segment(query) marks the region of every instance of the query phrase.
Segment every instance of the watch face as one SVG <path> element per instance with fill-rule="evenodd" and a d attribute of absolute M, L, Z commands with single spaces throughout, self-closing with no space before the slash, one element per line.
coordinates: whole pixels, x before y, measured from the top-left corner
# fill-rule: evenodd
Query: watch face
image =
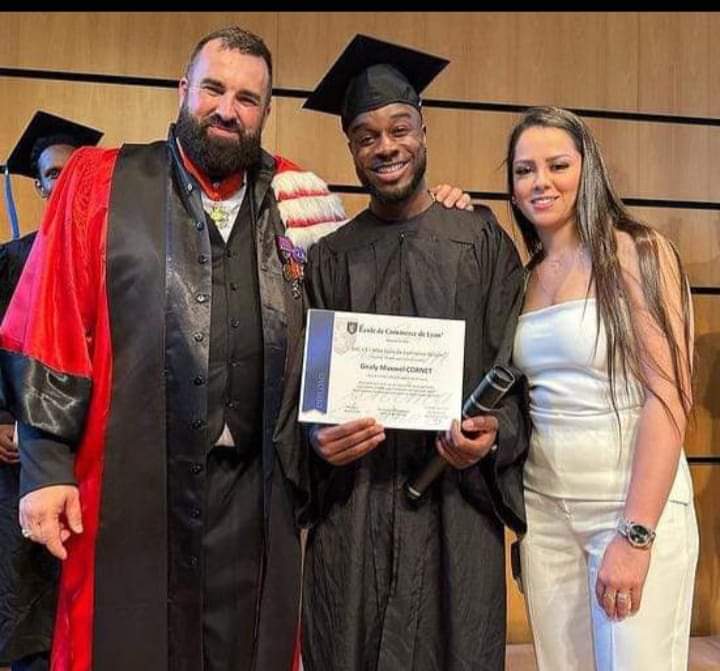
<path fill-rule="evenodd" d="M 635 524 L 629 526 L 627 530 L 628 534 L 628 538 L 633 545 L 638 545 L 643 546 L 650 542 L 651 538 L 651 534 L 649 530 L 641 525 Z"/>

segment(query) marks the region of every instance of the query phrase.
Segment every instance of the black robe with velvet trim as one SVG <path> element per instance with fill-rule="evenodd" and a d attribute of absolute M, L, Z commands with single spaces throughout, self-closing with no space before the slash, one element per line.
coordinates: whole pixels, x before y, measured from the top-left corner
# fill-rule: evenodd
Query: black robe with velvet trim
<path fill-rule="evenodd" d="M 190 475 L 205 477 L 195 461 L 181 462 L 185 453 L 203 454 L 209 449 L 207 391 L 194 380 L 207 377 L 208 349 L 209 332 L 212 279 L 209 238 L 198 187 L 183 168 L 172 140 L 119 150 L 80 149 L 73 154 L 56 187 L 38 237 L 38 264 L 24 275 L 0 334 L 0 360 L 4 376 L 1 394 L 22 422 L 23 493 L 47 484 L 77 480 L 83 505 L 84 533 L 71 539 L 62 573 L 53 654 L 54 671 L 126 671 L 130 669 L 197 671 L 203 668 L 201 536 L 169 527 L 179 519 L 169 511 L 181 504 L 186 492 L 173 487 L 168 469 L 186 468 Z M 293 658 L 299 590 L 300 546 L 291 503 L 292 492 L 279 455 L 292 453 L 298 435 L 292 398 L 283 397 L 286 360 L 294 361 L 303 319 L 303 300 L 294 298 L 276 249 L 276 236 L 285 232 L 270 184 L 276 166 L 272 157 L 266 154 L 249 178 L 256 210 L 255 229 L 263 351 L 261 451 L 262 457 L 264 554 L 255 622 L 254 670 L 287 671 Z M 188 504 L 186 524 L 195 529 L 201 522 Z M 184 589 L 171 598 L 170 581 Z M 62 323 L 62 332 L 45 326 Z"/>
<path fill-rule="evenodd" d="M 521 411 L 522 384 L 499 409 L 498 451 L 465 471 L 447 470 L 417 509 L 407 502 L 401 487 L 435 455 L 433 433 L 386 430 L 386 440 L 374 451 L 347 466 L 334 467 L 314 457 L 315 526 L 310 530 L 306 553 L 303 611 L 303 655 L 306 671 L 501 671 L 504 667 L 505 635 L 504 523 L 518 531 L 524 530 L 522 468 L 527 448 L 527 424 Z M 475 213 L 448 210 L 437 204 L 409 221 L 385 222 L 365 211 L 337 233 L 325 238 L 309 251 L 309 288 L 312 307 L 349 311 L 466 320 L 464 395 L 468 394 L 495 361 L 509 361 L 509 347 L 521 301 L 523 269 L 514 246 L 486 207 Z"/>

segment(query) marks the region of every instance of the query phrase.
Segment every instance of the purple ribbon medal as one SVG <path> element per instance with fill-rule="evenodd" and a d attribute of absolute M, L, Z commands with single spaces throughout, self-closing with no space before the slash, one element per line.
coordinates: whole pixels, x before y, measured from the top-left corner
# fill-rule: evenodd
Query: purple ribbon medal
<path fill-rule="evenodd" d="M 292 293 L 294 298 L 299 299 L 302 295 L 302 285 L 304 278 L 304 266 L 307 261 L 307 257 L 304 248 L 293 245 L 292 241 L 287 237 L 278 235 L 276 238 L 278 253 L 283 266 L 282 270 L 284 279 L 291 284 Z"/>

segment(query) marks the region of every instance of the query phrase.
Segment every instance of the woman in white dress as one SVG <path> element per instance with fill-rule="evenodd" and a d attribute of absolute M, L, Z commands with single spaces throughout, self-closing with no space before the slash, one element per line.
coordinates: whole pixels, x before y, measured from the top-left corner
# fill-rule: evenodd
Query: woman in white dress
<path fill-rule="evenodd" d="M 560 108 L 529 109 L 512 131 L 507 154 L 507 173 L 512 209 L 530 256 L 525 302 L 515 338 L 514 363 L 528 376 L 533 434 L 524 475 L 528 530 L 521 543 L 522 578 L 540 671 L 678 671 L 686 669 L 698 538 L 691 481 L 683 449 L 684 432 L 691 406 L 692 318 L 688 281 L 672 243 L 628 213 L 613 188 L 595 140 L 581 118 Z"/>

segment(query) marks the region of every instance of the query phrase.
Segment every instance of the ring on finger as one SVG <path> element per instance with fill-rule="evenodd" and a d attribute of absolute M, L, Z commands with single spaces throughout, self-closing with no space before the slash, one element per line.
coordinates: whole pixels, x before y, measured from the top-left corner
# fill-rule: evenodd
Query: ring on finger
<path fill-rule="evenodd" d="M 610 603 L 615 601 L 617 593 L 617 592 L 608 590 L 610 591 L 605 591 L 603 595 L 603 601 Z"/>
<path fill-rule="evenodd" d="M 616 598 L 617 602 L 629 608 L 631 604 L 631 595 L 626 592 L 618 592 Z"/>

